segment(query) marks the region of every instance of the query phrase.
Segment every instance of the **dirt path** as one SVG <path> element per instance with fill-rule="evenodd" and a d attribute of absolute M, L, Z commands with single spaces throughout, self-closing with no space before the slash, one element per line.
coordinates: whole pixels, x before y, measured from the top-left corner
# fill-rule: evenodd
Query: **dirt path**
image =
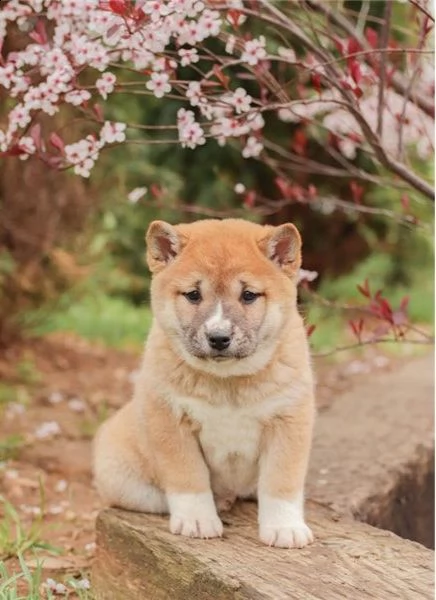
<path fill-rule="evenodd" d="M 28 341 L 25 346 L 16 346 L 0 357 L 0 409 L 2 413 L 0 428 L 0 493 L 16 509 L 25 530 L 34 522 L 39 529 L 39 538 L 61 550 L 62 554 L 52 559 L 49 565 L 53 568 L 45 575 L 52 577 L 67 573 L 77 575 L 86 573 L 92 560 L 94 549 L 94 521 L 101 504 L 92 485 L 90 469 L 91 440 L 100 422 L 130 397 L 139 358 L 137 354 L 111 350 L 70 336 L 56 335 L 48 338 Z M 364 359 L 351 359 L 335 364 L 317 361 L 319 410 L 325 410 L 338 395 L 367 378 L 369 373 L 389 370 L 398 366 L 375 349 L 365 351 Z M 3 556 L 11 571 L 17 566 L 16 558 Z M 0 518 L 5 507 L 0 503 Z"/>

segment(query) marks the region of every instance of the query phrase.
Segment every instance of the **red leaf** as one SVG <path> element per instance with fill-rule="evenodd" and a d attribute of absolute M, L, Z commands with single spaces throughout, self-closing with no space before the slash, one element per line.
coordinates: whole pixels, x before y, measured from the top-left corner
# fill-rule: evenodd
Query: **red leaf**
<path fill-rule="evenodd" d="M 354 54 L 360 51 L 361 47 L 357 40 L 354 38 L 350 38 L 348 41 L 347 46 L 347 50 L 348 54 Z"/>
<path fill-rule="evenodd" d="M 311 79 L 313 86 L 318 93 L 321 93 L 321 75 L 318 73 L 312 73 L 311 78 Z"/>
<path fill-rule="evenodd" d="M 233 27 L 238 27 L 240 23 L 240 19 L 242 15 L 242 13 L 238 10 L 234 9 L 230 9 L 227 13 L 227 18 L 230 23 Z"/>
<path fill-rule="evenodd" d="M 403 194 L 401 197 L 401 202 L 402 208 L 406 211 L 408 211 L 410 207 L 410 200 L 408 195 L 407 194 Z"/>
<path fill-rule="evenodd" d="M 312 324 L 306 326 L 306 334 L 308 338 L 312 335 L 316 328 L 316 325 Z"/>
<path fill-rule="evenodd" d="M 60 136 L 54 132 L 49 136 L 49 141 L 52 145 L 54 147 L 63 153 L 65 144 Z"/>
<path fill-rule="evenodd" d="M 39 44 L 43 45 L 47 44 L 48 39 L 46 30 L 44 22 L 40 18 L 36 24 L 33 31 L 29 33 L 29 37 L 35 41 Z"/>
<path fill-rule="evenodd" d="M 363 327 L 363 319 L 360 319 L 357 321 L 350 320 L 348 323 L 359 342 L 361 341 L 361 335 Z"/>
<path fill-rule="evenodd" d="M 8 149 L 8 150 L 1 152 L 0 153 L 0 157 L 17 156 L 24 154 L 26 152 L 18 145 L 20 144 L 15 144 Z"/>
<path fill-rule="evenodd" d="M 407 311 L 410 299 L 410 297 L 408 296 L 406 296 L 402 298 L 400 305 L 400 310 L 404 312 L 404 313 Z"/>
<path fill-rule="evenodd" d="M 317 188 L 313 184 L 309 184 L 307 192 L 308 192 L 308 195 L 311 199 L 316 197 L 318 194 Z"/>
<path fill-rule="evenodd" d="M 154 183 L 150 186 L 150 191 L 153 197 L 157 199 L 161 197 L 163 193 L 163 192 L 160 186 Z"/>
<path fill-rule="evenodd" d="M 376 301 L 378 304 L 379 309 L 378 312 L 379 316 L 391 323 L 393 323 L 393 312 L 389 302 L 384 298 L 376 295 Z"/>
<path fill-rule="evenodd" d="M 94 104 L 93 107 L 93 111 L 100 122 L 103 122 L 104 118 L 103 112 L 101 106 L 98 104 Z"/>
<path fill-rule="evenodd" d="M 244 197 L 243 203 L 245 207 L 250 208 L 254 207 L 256 196 L 256 192 L 253 190 L 249 190 Z"/>
<path fill-rule="evenodd" d="M 358 184 L 354 180 L 350 182 L 350 187 L 353 201 L 357 204 L 360 204 L 361 202 L 364 191 L 364 188 Z"/>
<path fill-rule="evenodd" d="M 213 70 L 214 73 L 217 78 L 224 88 L 228 88 L 228 84 L 230 79 L 229 77 L 224 75 L 221 68 L 217 65 L 214 65 Z"/>
<path fill-rule="evenodd" d="M 285 198 L 289 197 L 290 193 L 290 186 L 288 182 L 284 179 L 280 177 L 276 177 L 274 181 L 280 192 L 284 198 Z"/>
<path fill-rule="evenodd" d="M 365 279 L 363 285 L 359 285 L 358 283 L 357 287 L 358 291 L 364 296 L 368 298 L 372 297 L 371 296 L 369 284 L 368 279 Z"/>
<path fill-rule="evenodd" d="M 352 59 L 349 64 L 349 68 L 351 76 L 356 84 L 359 84 L 362 78 L 362 74 L 360 66 L 356 59 Z"/>
<path fill-rule="evenodd" d="M 126 14 L 128 6 L 126 0 L 109 0 L 109 7 L 111 11 L 117 14 L 122 16 Z"/>
<path fill-rule="evenodd" d="M 295 133 L 292 143 L 292 149 L 298 154 L 304 156 L 306 155 L 307 141 L 308 143 L 307 137 L 303 129 L 299 128 Z"/>
<path fill-rule="evenodd" d="M 137 23 L 143 21 L 148 21 L 149 17 L 145 14 L 141 7 L 135 7 L 131 15 L 132 17 Z"/>
<path fill-rule="evenodd" d="M 378 46 L 378 32 L 373 29 L 369 27 L 368 26 L 365 30 L 365 35 L 366 39 L 372 48 L 377 48 Z"/>

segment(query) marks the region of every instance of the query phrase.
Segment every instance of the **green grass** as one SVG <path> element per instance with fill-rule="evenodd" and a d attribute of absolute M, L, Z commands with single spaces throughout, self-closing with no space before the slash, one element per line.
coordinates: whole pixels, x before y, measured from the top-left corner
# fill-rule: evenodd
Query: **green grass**
<path fill-rule="evenodd" d="M 0 562 L 15 556 L 19 556 L 30 550 L 44 549 L 53 552 L 59 552 L 56 548 L 44 542 L 41 537 L 43 522 L 42 516 L 35 518 L 29 526 L 25 527 L 22 523 L 19 515 L 12 505 L 5 498 L 0 495 L 0 506 L 3 516 L 0 522 Z M 41 504 L 43 504 L 43 492 L 41 488 Z M 41 506 L 41 516 L 43 511 Z"/>
<path fill-rule="evenodd" d="M 18 434 L 12 434 L 5 437 L 0 438 L 0 462 L 15 459 L 19 456 L 21 449 L 25 446 L 26 442 L 23 436 Z M 1 546 L 1 540 L 0 543 Z"/>
<path fill-rule="evenodd" d="M 151 324 L 152 319 L 150 309 L 146 306 L 138 307 L 119 298 L 101 295 L 97 296 L 88 295 L 81 298 L 53 312 L 48 318 L 44 320 L 44 324 L 36 329 L 36 333 L 41 334 L 57 331 L 73 332 L 87 339 L 103 342 L 107 346 L 120 348 L 137 347 L 143 344 Z"/>
<path fill-rule="evenodd" d="M 20 571 L 13 573 L 11 571 L 4 562 L 0 562 L 0 600 L 56 600 L 56 598 L 87 600 L 96 600 L 91 590 L 81 589 L 77 589 L 77 580 L 70 578 L 65 579 L 63 582 L 67 589 L 66 593 L 61 595 L 55 594 L 44 586 L 42 570 L 42 563 L 39 563 L 35 569 L 29 569 L 22 555 L 18 555 Z"/>
<path fill-rule="evenodd" d="M 42 580 L 42 570 L 40 565 L 32 571 L 28 568 L 22 556 L 18 555 L 21 571 L 17 573 L 11 573 L 4 562 L 0 562 L 0 600 L 41 600 L 45 597 L 41 595 L 40 591 Z M 23 587 L 26 590 L 23 592 Z"/>

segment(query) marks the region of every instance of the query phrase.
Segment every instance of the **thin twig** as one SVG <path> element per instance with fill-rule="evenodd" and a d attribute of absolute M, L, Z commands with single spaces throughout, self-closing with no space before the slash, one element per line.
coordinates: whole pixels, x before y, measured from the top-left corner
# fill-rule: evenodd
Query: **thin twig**
<path fill-rule="evenodd" d="M 393 343 L 425 345 L 434 345 L 434 339 L 428 340 L 411 340 L 407 339 L 385 338 L 380 339 L 370 340 L 363 341 L 348 345 L 332 349 L 324 352 L 313 353 L 310 355 L 314 358 L 322 358 L 336 354 L 334 353 L 350 350 L 357 349 L 357 348 L 370 345 L 373 346 L 384 343 Z"/>
<path fill-rule="evenodd" d="M 378 98 L 377 125 L 377 134 L 380 138 L 383 133 L 384 98 L 386 82 L 386 60 L 380 54 L 379 63 L 379 75 Z M 379 41 L 379 48 L 386 48 L 388 45 L 392 12 L 392 2 L 388 0 L 385 4 L 384 19 Z"/>

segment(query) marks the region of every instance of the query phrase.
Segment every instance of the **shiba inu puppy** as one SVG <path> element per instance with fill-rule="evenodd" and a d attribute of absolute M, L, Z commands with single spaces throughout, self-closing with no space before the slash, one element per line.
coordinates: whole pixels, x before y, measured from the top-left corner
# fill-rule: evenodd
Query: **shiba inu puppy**
<path fill-rule="evenodd" d="M 259 539 L 267 545 L 289 548 L 306 546 L 313 538 L 303 516 L 303 490 L 309 455 L 314 417 L 313 379 L 305 330 L 296 306 L 296 284 L 301 261 L 301 240 L 297 229 L 289 223 L 277 227 L 262 226 L 236 219 L 208 220 L 174 226 L 161 221 L 152 222 L 147 233 L 147 261 L 152 274 L 151 301 L 154 320 L 147 342 L 133 399 L 103 425 L 97 435 L 94 448 L 94 469 L 96 485 L 103 499 L 111 505 L 137 511 L 170 514 L 170 530 L 175 534 L 204 538 L 221 537 L 224 528 L 217 512 L 230 507 L 236 498 L 258 498 Z"/>

